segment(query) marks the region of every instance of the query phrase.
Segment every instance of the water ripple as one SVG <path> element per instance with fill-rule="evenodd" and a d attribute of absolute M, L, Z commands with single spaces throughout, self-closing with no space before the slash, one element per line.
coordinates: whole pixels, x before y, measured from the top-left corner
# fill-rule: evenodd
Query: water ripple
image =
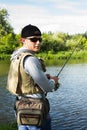
<path fill-rule="evenodd" d="M 59 90 L 55 91 L 57 92 L 49 93 L 47 96 L 50 102 L 51 110 L 50 108 L 50 113 L 52 120 L 52 130 L 87 130 L 87 64 L 78 64 L 76 65 L 68 65 L 63 71 L 60 77 L 60 82 L 61 84 Z M 7 91 L 4 86 L 6 85 L 6 77 L 2 77 L 0 81 L 0 86 L 3 86 L 1 87 L 0 88 L 0 105 L 2 106 L 0 110 L 0 124 L 2 120 L 3 121 L 5 122 L 12 121 L 14 118 L 15 120 L 13 108 L 13 104 L 15 97 L 14 97 L 8 92 Z M 50 67 L 49 69 L 48 67 L 48 72 L 55 74 L 56 74 L 56 67 Z"/>

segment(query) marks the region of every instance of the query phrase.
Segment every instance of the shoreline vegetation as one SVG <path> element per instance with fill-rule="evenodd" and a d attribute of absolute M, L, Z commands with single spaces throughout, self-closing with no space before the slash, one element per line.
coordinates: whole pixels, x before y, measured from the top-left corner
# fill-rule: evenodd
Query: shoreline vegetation
<path fill-rule="evenodd" d="M 87 51 L 78 51 L 77 53 L 77 51 L 72 54 L 72 51 L 62 51 L 55 54 L 53 53 L 41 53 L 37 54 L 37 57 L 39 57 L 43 59 L 46 63 L 47 65 L 47 62 L 52 61 L 54 61 L 52 63 L 58 64 L 56 63 L 61 64 L 61 61 L 67 60 L 70 56 L 71 54 L 71 59 L 70 60 L 75 62 L 79 61 L 83 61 L 83 62 L 87 60 Z M 10 61 L 11 55 L 9 54 L 0 54 L 0 60 L 5 60 Z"/>
<path fill-rule="evenodd" d="M 65 60 L 63 59 L 67 60 L 66 59 L 72 54 L 72 56 L 70 57 L 75 60 L 76 59 L 80 60 L 81 59 L 87 59 L 87 51 L 77 51 L 73 53 L 73 55 L 72 53 L 72 51 L 62 51 L 55 54 L 56 53 L 40 53 L 36 55 L 39 57 L 40 57 L 45 60 Z"/>

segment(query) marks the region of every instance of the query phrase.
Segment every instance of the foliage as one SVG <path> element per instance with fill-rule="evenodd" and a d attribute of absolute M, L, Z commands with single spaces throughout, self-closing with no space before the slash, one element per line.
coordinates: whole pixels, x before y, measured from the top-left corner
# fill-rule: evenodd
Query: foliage
<path fill-rule="evenodd" d="M 62 33 L 57 34 L 59 33 L 51 34 L 53 33 L 51 33 L 47 33 L 49 34 L 44 34 L 42 35 L 43 39 L 41 50 L 41 52 L 45 52 L 44 51 L 46 52 L 51 51 L 55 53 L 59 51 L 66 50 L 67 50 L 66 44 L 65 40 L 66 42 L 66 35 Z"/>
<path fill-rule="evenodd" d="M 46 58 L 47 56 L 49 60 L 50 59 L 52 58 L 54 54 L 57 54 L 57 58 L 63 57 L 67 57 L 67 56 L 70 52 L 71 51 L 76 47 L 76 52 L 82 51 L 86 51 L 87 49 L 87 34 L 84 35 L 82 34 L 69 35 L 68 33 L 58 32 L 54 33 L 50 32 L 46 33 L 43 33 L 42 36 L 43 39 L 41 49 L 41 54 L 44 53 L 48 54 L 47 55 L 46 57 L 45 54 L 43 54 Z M 13 29 L 10 24 L 8 20 L 8 13 L 6 9 L 0 9 L 0 54 L 10 54 L 17 48 L 21 46 L 20 41 L 20 34 L 14 34 Z M 77 45 L 78 43 L 78 47 Z M 68 53 L 65 53 L 66 52 Z"/>
<path fill-rule="evenodd" d="M 17 35 L 14 34 L 13 29 L 10 24 L 8 20 L 8 13 L 6 9 L 0 9 L 0 54 L 4 54 L 2 53 L 7 54 L 11 54 L 15 48 L 19 46 L 18 44 L 19 42 L 17 38 Z"/>
<path fill-rule="evenodd" d="M 8 34 L 13 32 L 13 28 L 11 26 L 8 21 L 8 15 L 9 17 L 7 10 L 5 9 L 0 9 L 0 38 L 2 36 L 6 36 Z"/>

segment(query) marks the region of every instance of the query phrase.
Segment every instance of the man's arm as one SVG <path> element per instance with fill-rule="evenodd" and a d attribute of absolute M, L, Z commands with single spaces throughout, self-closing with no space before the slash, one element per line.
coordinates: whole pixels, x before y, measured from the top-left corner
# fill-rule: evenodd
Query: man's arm
<path fill-rule="evenodd" d="M 46 92 L 50 92 L 54 89 L 55 85 L 55 81 L 52 79 L 49 80 L 46 76 L 41 67 L 41 64 L 37 58 L 30 56 L 31 57 L 26 57 L 24 61 L 24 68 L 26 72 L 26 73 L 30 74 L 36 84 L 38 84 L 38 85 L 42 90 Z"/>

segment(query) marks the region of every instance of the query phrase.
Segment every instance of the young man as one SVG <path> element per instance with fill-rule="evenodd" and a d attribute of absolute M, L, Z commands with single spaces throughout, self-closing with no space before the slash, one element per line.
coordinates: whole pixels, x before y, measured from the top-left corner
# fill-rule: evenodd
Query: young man
<path fill-rule="evenodd" d="M 51 92 L 55 89 L 57 88 L 58 81 L 58 77 L 56 76 L 46 75 L 44 72 L 41 62 L 38 58 L 35 57 L 35 53 L 39 52 L 41 45 L 42 38 L 41 36 L 41 32 L 38 27 L 29 24 L 22 29 L 21 34 L 21 40 L 23 44 L 23 46 L 19 49 L 13 52 L 11 59 L 11 64 L 9 73 L 8 78 L 7 86 L 9 90 L 10 91 L 17 96 L 18 99 L 22 98 L 22 96 L 23 96 L 35 99 L 42 99 L 46 97 L 46 93 Z M 49 112 L 46 119 L 44 122 L 41 126 L 33 125 L 26 125 L 18 124 L 18 130 L 51 130 Z"/>

